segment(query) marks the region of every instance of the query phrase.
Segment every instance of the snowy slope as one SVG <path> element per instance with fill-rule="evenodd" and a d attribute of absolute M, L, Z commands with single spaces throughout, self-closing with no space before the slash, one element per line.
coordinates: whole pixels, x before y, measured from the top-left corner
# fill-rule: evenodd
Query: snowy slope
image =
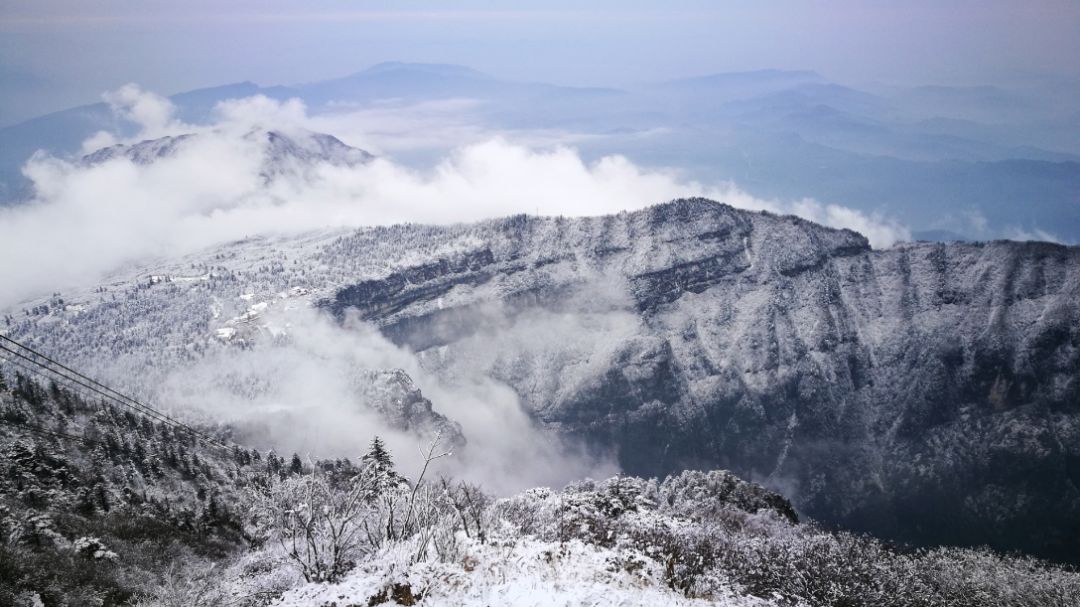
<path fill-rule="evenodd" d="M 392 596 L 393 587 L 406 585 L 422 598 L 413 604 L 420 606 L 486 607 L 492 605 L 513 605 L 517 607 L 569 607 L 591 605 L 616 605 L 625 607 L 686 606 L 746 607 L 773 605 L 767 601 L 732 593 L 703 599 L 688 598 L 664 585 L 662 566 L 641 554 L 592 546 L 577 540 L 563 543 L 545 542 L 531 537 L 483 545 L 473 542 L 466 543 L 466 566 L 433 562 L 410 565 L 404 554 L 384 554 L 350 574 L 346 580 L 336 584 L 310 584 L 288 592 L 273 605 L 280 607 L 308 607 L 335 603 L 339 605 L 365 604 L 385 590 Z M 631 573 L 612 564 L 635 558 L 643 566 Z M 387 597 L 386 604 L 396 604 L 392 597 Z"/>

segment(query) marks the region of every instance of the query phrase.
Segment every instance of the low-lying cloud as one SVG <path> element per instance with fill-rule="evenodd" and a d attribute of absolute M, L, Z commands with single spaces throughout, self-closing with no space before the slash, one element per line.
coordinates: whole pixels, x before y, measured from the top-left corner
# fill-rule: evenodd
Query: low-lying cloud
<path fill-rule="evenodd" d="M 532 147 L 506 137 L 492 136 L 457 148 L 426 170 L 416 170 L 384 156 L 362 166 L 340 166 L 319 162 L 303 171 L 284 174 L 268 183 L 261 175 L 266 138 L 251 136 L 252 131 L 274 129 L 302 139 L 306 132 L 337 126 L 354 134 L 347 142 L 364 146 L 363 128 L 378 129 L 370 113 L 309 117 L 301 101 L 277 101 L 259 96 L 220 103 L 215 125 L 196 127 L 180 123 L 169 100 L 130 84 L 105 96 L 117 115 L 138 125 L 139 133 L 128 142 L 195 131 L 173 154 L 139 165 L 121 156 L 96 165 L 38 155 L 23 170 L 34 183 L 37 194 L 30 204 L 0 210 L 0 280 L 5 286 L 4 305 L 77 284 L 91 284 L 117 266 L 147 257 L 172 256 L 258 233 L 290 233 L 330 227 L 362 226 L 405 222 L 438 223 L 464 222 L 517 213 L 581 216 L 631 210 L 683 196 L 704 196 L 742 208 L 795 214 L 835 227 L 851 228 L 864 233 L 877 248 L 909 237 L 904 226 L 848 208 L 807 200 L 788 202 L 756 198 L 729 182 L 706 184 L 682 179 L 676 171 L 640 167 L 623 156 L 609 156 L 587 163 L 573 148 L 562 145 Z M 86 147 L 124 142 L 114 134 L 98 133 Z"/>
<path fill-rule="evenodd" d="M 454 450 L 453 456 L 439 462 L 438 471 L 482 484 L 502 494 L 540 485 L 559 486 L 575 478 L 611 476 L 618 468 L 609 454 L 587 455 L 577 443 L 545 433 L 533 423 L 512 387 L 492 377 L 487 366 L 461 361 L 448 373 L 405 348 L 394 345 L 372 327 L 348 318 L 341 326 L 310 308 L 275 311 L 259 321 L 274 328 L 275 339 L 256 339 L 246 348 L 213 349 L 195 361 L 176 365 L 157 380 L 141 387 L 152 402 L 164 402 L 189 416 L 197 412 L 237 429 L 239 441 L 286 454 L 294 452 L 315 458 L 360 457 L 373 437 L 379 435 L 390 447 L 403 474 L 413 474 L 423 464 L 418 448 L 429 441 L 432 430 L 396 427 L 379 409 L 401 397 L 399 392 L 370 389 L 371 372 L 404 371 L 433 404 L 433 409 L 459 425 L 467 443 Z M 556 337 L 538 332 L 528 348 L 554 347 Z M 108 374 L 122 375 L 125 370 L 113 368 Z M 502 343 L 502 351 L 516 349 Z"/>

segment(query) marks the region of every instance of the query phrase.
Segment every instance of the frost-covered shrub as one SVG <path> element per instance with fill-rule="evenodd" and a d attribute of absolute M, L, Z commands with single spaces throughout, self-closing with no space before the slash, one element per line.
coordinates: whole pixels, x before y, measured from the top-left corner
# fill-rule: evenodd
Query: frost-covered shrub
<path fill-rule="evenodd" d="M 449 451 L 438 453 L 442 433 L 437 433 L 425 453 L 424 465 L 415 483 L 411 484 L 395 472 L 389 454 L 377 438 L 359 467 L 348 467 L 349 474 L 328 472 L 325 466 L 316 465 L 310 472 L 304 472 L 302 465 L 293 466 L 299 473 L 275 477 L 252 493 L 251 505 L 254 536 L 261 541 L 268 539 L 277 543 L 299 568 L 308 582 L 336 582 L 360 560 L 388 544 L 417 540 L 413 561 L 425 560 L 435 538 L 442 543 L 435 548 L 440 554 L 453 555 L 453 535 L 458 529 L 453 500 L 442 485 L 423 481 L 432 461 L 448 455 Z"/>
<path fill-rule="evenodd" d="M 527 492 L 523 497 L 537 499 L 540 503 L 533 506 L 508 501 L 500 507 L 518 509 L 513 519 L 522 523 L 521 531 L 539 535 L 545 538 L 566 541 L 570 539 L 582 539 L 594 544 L 609 546 L 614 544 L 619 534 L 618 520 L 624 515 L 651 507 L 651 502 L 642 495 L 646 482 L 639 478 L 618 476 L 601 482 L 588 480 L 570 484 L 560 493 Z"/>
<path fill-rule="evenodd" d="M 438 522 L 433 528 L 430 540 L 430 544 L 439 561 L 446 563 L 460 562 L 465 555 L 464 550 L 466 535 L 464 538 L 458 522 L 452 518 Z"/>
<path fill-rule="evenodd" d="M 894 603 L 902 596 L 915 596 L 914 580 L 908 568 L 897 561 L 906 558 L 887 551 L 876 541 L 849 534 L 829 534 L 812 531 L 750 537 L 737 536 L 723 539 L 717 550 L 717 566 L 726 571 L 751 594 L 764 597 L 780 595 L 794 604 L 801 600 L 812 605 L 884 605 L 912 603 Z"/>
<path fill-rule="evenodd" d="M 74 552 L 85 558 L 96 560 L 104 560 L 113 561 L 118 558 L 116 553 L 108 549 L 102 541 L 95 537 L 84 536 L 75 540 L 72 547 Z"/>
<path fill-rule="evenodd" d="M 274 481 L 253 496 L 252 512 L 258 532 L 275 540 L 299 568 L 306 581 L 322 582 L 339 580 L 370 547 L 364 531 L 383 528 L 384 520 L 377 503 L 379 496 L 379 477 L 368 468 L 362 468 L 348 481 L 340 486 L 328 474 L 319 473 L 301 474 Z"/>
<path fill-rule="evenodd" d="M 55 529 L 55 521 L 47 514 L 34 514 L 29 516 L 16 526 L 9 537 L 14 544 L 20 542 L 37 546 L 64 546 L 68 544 L 68 540 Z"/>
<path fill-rule="evenodd" d="M 550 541 L 571 542 L 578 541 L 613 549 L 619 556 L 610 560 L 609 567 L 629 572 L 641 569 L 644 557 L 662 567 L 664 583 L 689 597 L 713 598 L 725 596 L 733 586 L 741 592 L 789 606 L 834 607 L 1063 607 L 1076 604 L 1075 596 L 1080 596 L 1080 574 L 1036 561 L 969 549 L 922 551 L 901 550 L 867 536 L 826 531 L 810 523 L 798 524 L 787 500 L 724 472 L 709 473 L 691 472 L 674 476 L 661 483 L 624 477 L 571 484 L 561 492 L 533 490 L 496 502 L 492 509 L 508 532 L 525 533 Z"/>
<path fill-rule="evenodd" d="M 966 607 L 990 605 L 1005 607 L 1035 606 L 1044 607 L 1063 607 L 1077 605 L 1080 594 L 1080 575 L 1074 570 L 1066 570 L 1028 557 L 1006 557 L 984 549 L 940 548 L 919 553 L 917 560 L 917 574 L 922 585 L 933 590 L 934 596 L 944 604 Z"/>
<path fill-rule="evenodd" d="M 301 579 L 289 562 L 288 557 L 278 550 L 270 549 L 250 551 L 242 555 L 231 568 L 233 590 L 231 594 L 251 598 L 245 603 L 241 602 L 240 605 L 261 605 L 297 584 Z"/>
<path fill-rule="evenodd" d="M 615 541 L 616 514 L 612 513 L 612 504 L 605 494 L 592 491 L 582 491 L 580 492 L 566 492 L 561 495 L 556 510 L 557 538 L 561 541 L 577 539 L 600 545 L 610 545 Z"/>
<path fill-rule="evenodd" d="M 214 565 L 204 566 L 197 565 L 188 567 L 172 566 L 165 572 L 154 591 L 139 597 L 136 607 L 217 607 L 231 602 L 225 590 Z"/>
<path fill-rule="evenodd" d="M 11 592 L 5 592 L 0 588 L 0 604 L 7 605 L 14 607 L 45 607 L 41 597 L 37 592 L 27 591 L 15 593 Z"/>
<path fill-rule="evenodd" d="M 463 531 L 467 537 L 476 539 L 481 543 L 486 542 L 492 523 L 491 511 L 489 507 L 493 501 L 492 497 L 484 492 L 480 486 L 460 481 L 455 483 L 443 477 L 440 483 L 450 505 L 455 513 Z"/>
<path fill-rule="evenodd" d="M 661 511 L 692 520 L 700 520 L 734 508 L 751 514 L 762 510 L 771 510 L 793 523 L 799 521 L 794 509 L 787 499 L 756 484 L 748 482 L 725 470 L 700 471 L 689 470 L 667 477 L 657 490 L 656 500 Z"/>
<path fill-rule="evenodd" d="M 495 501 L 491 507 L 493 519 L 500 522 L 514 532 L 549 539 L 554 536 L 556 519 L 554 513 L 556 505 L 556 493 L 548 487 L 529 489 L 513 496 Z"/>
<path fill-rule="evenodd" d="M 287 556 L 275 547 L 247 552 L 233 561 L 213 562 L 198 558 L 181 559 L 169 566 L 152 587 L 137 597 L 135 607 L 266 607 L 288 590 L 302 582 Z"/>
<path fill-rule="evenodd" d="M 450 495 L 441 485 L 424 484 L 411 493 L 411 504 L 409 509 L 413 512 L 409 529 L 403 534 L 401 539 L 414 535 L 417 542 L 417 549 L 414 555 L 414 562 L 427 559 L 430 548 L 434 550 L 439 559 L 443 561 L 456 561 L 459 555 L 457 533 L 461 528 Z"/>

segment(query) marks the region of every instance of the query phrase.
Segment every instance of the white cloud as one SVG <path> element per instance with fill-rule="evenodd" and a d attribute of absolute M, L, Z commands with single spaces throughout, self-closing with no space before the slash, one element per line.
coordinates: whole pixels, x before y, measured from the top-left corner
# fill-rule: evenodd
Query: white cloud
<path fill-rule="evenodd" d="M 428 170 L 414 170 L 385 157 L 357 168 L 321 164 L 266 184 L 260 174 L 265 138 L 249 136 L 251 128 L 283 128 L 292 134 L 325 125 L 326 118 L 307 118 L 302 103 L 257 97 L 226 102 L 217 107 L 218 123 L 197 129 L 176 121 L 169 101 L 130 84 L 107 96 L 119 114 L 141 125 L 140 137 L 195 131 L 200 135 L 186 141 L 173 156 L 160 158 L 145 166 L 118 158 L 92 167 L 39 155 L 26 164 L 25 172 L 34 182 L 38 198 L 29 204 L 0 210 L 0 281 L 5 285 L 3 305 L 76 284 L 94 283 L 104 271 L 147 256 L 171 256 L 257 233 L 288 233 L 320 228 L 414 222 L 443 223 L 470 221 L 518 213 L 593 215 L 636 209 L 682 196 L 705 196 L 740 208 L 797 214 L 833 227 L 851 228 L 864 233 L 877 248 L 909 237 L 902 225 L 843 207 L 806 200 L 790 202 L 757 199 L 731 183 L 705 184 L 681 179 L 675 171 L 643 168 L 620 156 L 607 156 L 589 164 L 569 146 L 530 147 L 499 137 L 490 137 L 454 150 Z"/>
<path fill-rule="evenodd" d="M 114 91 L 106 92 L 102 97 L 110 107 L 118 116 L 140 126 L 139 138 L 153 138 L 171 134 L 186 127 L 175 119 L 176 108 L 169 99 L 155 93 L 144 90 L 136 84 L 130 83 Z"/>
<path fill-rule="evenodd" d="M 480 126 L 481 120 L 475 111 L 483 102 L 470 99 L 444 99 L 410 103 L 393 100 L 359 106 L 336 104 L 334 111 L 313 116 L 308 119 L 308 128 L 314 131 L 330 133 L 378 155 L 393 155 L 423 151 L 441 151 L 482 141 L 491 137 L 490 131 Z"/>
<path fill-rule="evenodd" d="M 260 94 L 246 98 L 227 100 L 217 104 L 215 108 L 219 127 L 227 127 L 242 131 L 248 131 L 254 129 L 272 129 L 282 131 L 301 129 L 307 125 L 306 105 L 299 99 L 290 99 L 286 101 L 280 101 L 268 98 Z"/>
<path fill-rule="evenodd" d="M 610 476 L 618 470 L 610 459 L 583 456 L 569 443 L 557 440 L 539 430 L 522 408 L 517 394 L 508 385 L 494 380 L 482 365 L 457 364 L 452 375 L 435 373 L 425 367 L 417 355 L 388 341 L 375 328 L 348 320 L 341 326 L 305 307 L 290 311 L 274 311 L 264 321 L 284 328 L 287 339 L 259 340 L 252 347 L 210 352 L 206 357 L 171 370 L 163 380 L 147 387 L 154 402 L 168 402 L 179 411 L 201 411 L 238 429 L 244 440 L 285 453 L 295 452 L 323 458 L 347 457 L 358 460 L 375 434 L 386 440 L 402 473 L 412 476 L 419 467 L 417 443 L 428 438 L 392 427 L 374 411 L 373 395 L 356 388 L 355 381 L 367 370 L 403 369 L 433 404 L 434 410 L 461 424 L 467 444 L 450 458 L 440 460 L 438 471 L 481 483 L 495 491 L 506 494 L 536 485 L 560 486 L 576 478 Z M 111 372 L 124 376 L 123 368 Z"/>
<path fill-rule="evenodd" d="M 114 145 L 120 142 L 118 138 L 113 134 L 107 131 L 98 131 L 82 142 L 81 149 L 81 154 L 86 155 L 100 149 Z"/>
<path fill-rule="evenodd" d="M 169 99 L 153 92 L 144 90 L 136 84 L 130 83 L 115 90 L 104 93 L 101 97 L 109 106 L 115 116 L 140 127 L 133 137 L 125 138 L 108 131 L 99 131 L 83 141 L 80 152 L 85 155 L 97 150 L 120 143 L 145 140 L 183 133 L 193 128 L 175 118 L 176 107 Z"/>
<path fill-rule="evenodd" d="M 966 223 L 966 227 L 974 234 L 979 237 L 983 237 L 989 233 L 989 221 L 982 212 L 977 209 L 970 209 L 960 214 Z"/>
<path fill-rule="evenodd" d="M 875 248 L 887 247 L 898 241 L 911 241 L 911 232 L 899 222 L 875 215 L 869 215 L 851 208 L 830 204 L 826 205 L 810 199 L 793 202 L 786 211 L 804 218 L 830 227 L 854 230 L 864 235 Z"/>
<path fill-rule="evenodd" d="M 1019 241 L 1036 241 L 1049 242 L 1059 244 L 1065 243 L 1061 238 L 1045 230 L 1035 227 L 1028 229 L 1017 226 L 1013 226 L 1006 229 L 1004 233 L 1007 239 Z"/>

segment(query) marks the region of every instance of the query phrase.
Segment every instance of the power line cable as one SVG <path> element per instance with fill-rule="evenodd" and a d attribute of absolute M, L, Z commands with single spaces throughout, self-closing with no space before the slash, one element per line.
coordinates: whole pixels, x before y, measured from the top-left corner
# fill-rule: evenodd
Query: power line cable
<path fill-rule="evenodd" d="M 67 434 L 59 431 L 55 431 L 28 424 L 17 424 L 0 418 L 0 422 L 10 426 L 16 426 L 44 433 L 74 440 L 80 441 L 91 446 L 95 446 L 104 445 L 100 441 L 96 441 Z M 39 378 L 50 381 L 55 381 L 55 378 L 49 376 L 36 369 L 30 367 L 19 361 L 0 357 L 0 362 L 6 363 L 18 366 L 29 373 Z M 77 387 L 73 390 L 78 393 L 81 398 L 88 399 Z M 70 385 L 64 388 L 71 390 Z"/>
<path fill-rule="evenodd" d="M 37 369 L 32 368 L 13 360 L 8 360 L 0 357 L 0 359 L 6 362 L 19 364 L 22 368 L 26 370 L 31 374 L 35 376 L 44 380 L 51 381 L 55 381 L 56 378 L 49 376 Z M 111 398 L 110 395 L 96 392 L 106 398 Z M 71 381 L 71 378 L 61 375 L 61 379 L 67 380 Z M 191 429 L 181 424 L 180 425 L 185 429 Z M 3 350 L 4 348 L 2 344 L 0 344 L 0 350 Z M 81 392 L 79 397 L 86 398 Z M 99 442 L 92 443 L 98 445 L 103 444 Z M 70 386 L 64 386 L 68 389 L 71 389 Z M 56 372 L 55 370 L 49 369 L 49 371 Z M 120 405 L 127 405 L 121 402 Z M 75 388 L 76 391 L 79 391 L 78 388 Z M 102 402 L 107 403 L 104 399 Z M 79 384 L 77 385 L 81 386 L 84 384 Z"/>
<path fill-rule="evenodd" d="M 28 365 L 24 362 L 17 359 L 0 356 L 0 363 L 11 365 L 20 369 L 29 375 L 32 375 L 44 381 L 56 383 L 58 377 L 54 377 L 44 373 L 41 369 Z M 93 400 L 95 394 L 103 400 L 99 401 L 107 404 L 107 402 L 100 393 L 89 392 L 83 384 L 72 382 L 70 378 L 60 375 L 59 379 L 63 380 L 67 380 L 63 387 L 84 400 L 89 402 Z M 1 344 L 0 351 L 8 352 Z"/>
<path fill-rule="evenodd" d="M 115 397 L 128 401 L 138 408 L 145 409 L 147 413 L 180 425 L 184 424 L 148 406 L 141 403 L 135 399 L 113 389 L 108 386 L 65 365 L 32 348 L 1 334 L 0 340 L 6 341 L 19 348 L 26 351 L 79 378 L 115 395 Z M 0 343 L 0 349 L 12 351 Z M 36 361 L 30 360 L 35 364 L 41 364 Z"/>
<path fill-rule="evenodd" d="M 69 434 L 56 430 L 51 430 L 42 427 L 24 423 L 18 423 L 0 418 L 0 424 L 27 430 L 33 433 L 76 441 L 91 447 L 100 447 L 110 448 L 104 442 L 90 439 Z M 49 380 L 54 379 L 36 370 L 22 365 L 25 370 L 38 377 Z M 16 363 L 17 361 L 7 360 L 0 356 L 0 361 L 11 363 Z"/>
<path fill-rule="evenodd" d="M 34 365 L 40 369 L 27 368 L 25 364 L 19 365 L 31 373 L 45 380 L 54 381 L 58 378 L 70 382 L 87 389 L 112 402 L 133 410 L 132 405 L 77 378 L 70 377 L 46 364 L 35 360 L 19 352 L 13 351 L 0 343 L 0 350 L 10 353 Z M 167 418 L 149 413 L 150 416 L 164 423 L 184 426 L 178 422 L 173 422 Z M 56 375 L 57 377 L 47 375 L 40 370 L 42 369 Z"/>
<path fill-rule="evenodd" d="M 141 413 L 155 418 L 164 423 L 184 429 L 211 445 L 228 450 L 227 445 L 186 424 L 175 419 L 151 407 L 61 363 L 38 351 L 1 334 L 0 339 L 28 352 L 34 356 L 45 361 L 44 363 L 0 343 L 0 349 L 15 355 L 34 365 L 47 370 L 66 380 L 75 383 L 127 408 L 136 410 Z M 65 372 L 59 371 L 49 365 L 57 367 Z M 73 377 L 68 376 L 63 372 L 70 373 Z"/>
<path fill-rule="evenodd" d="M 52 430 L 29 424 L 12 422 L 4 419 L 0 419 L 0 424 L 27 430 L 34 433 L 72 440 L 85 444 L 92 447 L 102 445 L 99 442 L 58 431 Z"/>

